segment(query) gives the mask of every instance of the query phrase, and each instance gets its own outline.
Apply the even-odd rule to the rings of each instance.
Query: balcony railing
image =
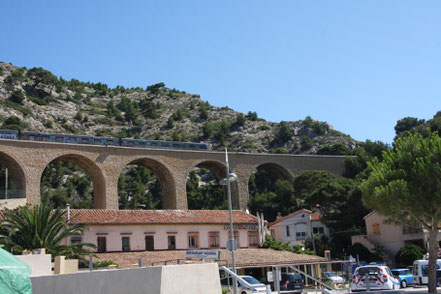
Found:
[[[419,234],[423,232],[422,228],[418,226],[409,225],[407,226],[403,226],[403,235],[406,235]]]
[[[2,190],[0,190],[0,200],[9,199],[26,198],[25,193],[25,191],[20,189],[14,190],[16,189],[11,189],[13,190],[6,190],[8,191]]]

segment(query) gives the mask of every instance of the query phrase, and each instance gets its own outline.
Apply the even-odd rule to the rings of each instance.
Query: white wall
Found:
[[[209,243],[208,236],[209,232],[220,232],[220,247],[225,247],[228,239],[229,230],[223,225],[153,225],[87,225],[83,233],[82,238],[82,242],[92,243],[97,245],[97,237],[100,236],[106,237],[107,245],[107,251],[122,251],[122,236],[126,236],[130,237],[130,246],[132,251],[145,250],[145,235],[154,235],[154,244],[155,250],[164,250],[168,249],[168,241],[167,236],[171,233],[177,233],[172,235],[176,236],[176,249],[188,249],[188,232],[199,232],[199,248],[209,248]],[[239,242],[241,247],[248,247],[248,230],[242,228],[239,232]],[[120,233],[132,233],[123,235]],[[99,235],[103,233],[107,233],[104,235]],[[66,242],[70,242],[69,238]]]
[[[29,255],[15,255],[15,258],[16,257],[24,262],[29,265],[32,269],[32,271],[30,275],[31,277],[36,276],[46,275],[50,275],[52,274],[51,267],[52,269],[51,259],[51,255],[49,254],[31,254]]]
[[[108,294],[169,294],[216,294],[221,293],[218,265],[214,263],[208,264],[176,265],[170,266],[141,268],[122,270],[111,270],[87,272],[81,272],[73,274],[36,277],[31,278],[34,294],[56,294],[60,293],[65,294],[72,294],[76,293],[87,294],[105,293]]]

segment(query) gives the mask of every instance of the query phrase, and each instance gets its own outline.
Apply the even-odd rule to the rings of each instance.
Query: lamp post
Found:
[[[228,201],[229,211],[230,233],[230,237],[229,242],[231,249],[230,247],[232,254],[232,269],[235,275],[236,274],[237,274],[235,263],[235,256],[236,244],[234,238],[233,218],[232,213],[232,205],[231,192],[230,183],[235,181],[238,179],[237,178],[236,174],[232,173],[229,172],[229,165],[227,149],[225,150],[226,160],[226,178],[222,179],[220,182],[221,185],[227,185]],[[233,276],[233,294],[237,294],[237,283],[236,278],[237,277]]]

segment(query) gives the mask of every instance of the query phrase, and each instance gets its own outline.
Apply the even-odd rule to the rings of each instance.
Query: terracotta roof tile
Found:
[[[236,266],[239,267],[282,264],[299,264],[321,262],[329,261],[323,257],[303,254],[298,254],[286,251],[278,251],[270,249],[265,249],[259,248],[257,249],[238,249],[235,253]],[[96,254],[99,261],[110,260],[119,265],[119,268],[129,268],[133,265],[138,263],[139,258],[141,258],[143,266],[164,265],[165,260],[169,264],[177,264],[178,259],[185,260],[185,250],[167,250],[165,251],[152,251],[130,252],[98,253]],[[226,265],[226,260],[230,266],[231,264],[231,253],[225,249],[216,249],[221,251],[220,261],[218,263],[221,265]],[[95,257],[94,263],[97,259]],[[193,261],[196,263],[199,261]]]
[[[229,214],[228,210],[110,210],[88,209],[70,209],[71,223],[98,224],[179,224],[229,224]],[[257,217],[240,210],[235,210],[233,213],[233,222],[244,224],[257,224]]]
[[[270,223],[269,226],[272,226],[292,216],[302,213],[302,212],[311,214],[312,212],[312,211],[305,209],[302,209],[298,210],[287,215],[275,221]]]

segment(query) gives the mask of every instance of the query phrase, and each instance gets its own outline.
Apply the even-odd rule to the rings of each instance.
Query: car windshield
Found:
[[[365,268],[360,268],[358,271],[358,275],[360,276],[364,276],[365,274],[374,275],[379,275],[380,273],[380,268],[376,267],[363,267]]]
[[[256,279],[255,278],[250,276],[245,276],[247,277],[243,277],[241,278],[247,282],[252,285],[261,284],[261,282],[260,282]]]
[[[297,280],[301,280],[301,275],[299,274],[288,274],[287,277],[290,282],[296,281]]]
[[[330,272],[326,272],[325,275],[328,277],[335,277],[338,276],[334,273]]]

